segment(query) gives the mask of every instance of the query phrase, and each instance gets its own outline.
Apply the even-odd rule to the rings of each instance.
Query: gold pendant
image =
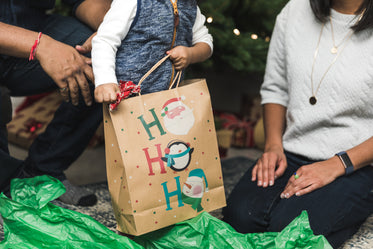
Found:
[[[315,105],[317,101],[316,97],[315,96],[311,96],[309,99],[309,103],[312,105]]]
[[[338,52],[338,48],[334,46],[331,48],[331,53],[334,54],[336,54]]]

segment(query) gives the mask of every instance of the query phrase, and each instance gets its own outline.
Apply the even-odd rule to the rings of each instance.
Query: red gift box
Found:
[[[222,122],[222,128],[227,130],[231,130],[232,131],[231,146],[235,147],[239,147],[241,148],[246,147],[246,148],[255,146],[254,145],[254,127],[256,122],[251,121],[239,118],[237,115],[230,113],[223,113],[219,115],[219,117]]]

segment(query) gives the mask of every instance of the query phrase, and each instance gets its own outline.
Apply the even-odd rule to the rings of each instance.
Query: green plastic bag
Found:
[[[242,234],[237,232],[228,224],[204,212],[194,218],[160,230],[135,238],[135,242],[113,232],[89,216],[53,205],[50,201],[56,199],[66,191],[63,184],[56,179],[46,176],[40,176],[33,178],[12,180],[11,191],[12,200],[1,194],[0,199],[0,212],[4,220],[5,239],[0,244],[0,249],[29,248],[77,248],[81,249],[102,248],[111,248],[120,249],[124,248],[137,249],[145,248],[150,249],[208,249],[212,248],[237,249],[293,249],[297,248],[308,249],[333,249],[323,236],[314,236],[309,224],[306,211],[295,219],[280,233],[271,232],[263,233]]]
[[[23,179],[13,179],[11,185],[11,192],[12,200],[1,193],[0,198],[0,212],[4,221],[4,235],[5,239],[0,243],[0,248],[38,248],[83,248],[111,248],[116,249],[120,248],[139,249],[143,247],[125,237],[116,234],[89,216],[53,205],[50,201],[56,199],[66,191],[63,184],[56,179],[48,176],[38,176],[38,177]]]
[[[297,248],[308,249],[333,249],[327,241],[324,236],[315,236],[310,228],[307,214],[304,210],[301,215],[295,219],[281,232],[272,232],[260,233],[242,234],[235,231],[231,226],[224,222],[213,217],[205,212],[190,220],[182,222],[170,227],[135,238],[135,241],[142,245],[147,249],[159,248],[166,249],[179,249],[183,248],[194,249],[222,248],[227,249],[293,249]]]

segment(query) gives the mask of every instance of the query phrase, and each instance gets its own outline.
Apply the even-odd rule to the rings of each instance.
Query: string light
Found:
[[[239,36],[240,35],[240,31],[238,29],[234,29],[233,32],[235,35]]]
[[[265,36],[265,41],[268,42],[270,41],[270,37],[268,35],[266,38]]]
[[[255,40],[258,39],[258,35],[254,34],[252,34],[251,37],[251,39]]]
[[[206,23],[212,23],[213,22],[213,18],[212,17],[208,17],[206,21],[208,22]]]

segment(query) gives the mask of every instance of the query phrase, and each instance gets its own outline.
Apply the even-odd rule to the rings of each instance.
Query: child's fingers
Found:
[[[101,103],[103,103],[103,99],[102,95],[95,92],[95,98],[96,102]]]
[[[110,93],[110,102],[112,103],[116,101],[117,99],[117,93],[114,91]]]

